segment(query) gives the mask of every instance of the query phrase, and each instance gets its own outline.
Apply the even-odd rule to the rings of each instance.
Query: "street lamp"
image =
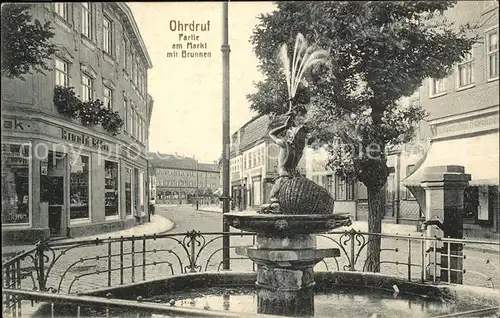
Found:
[[[229,156],[230,134],[229,128],[230,118],[230,106],[229,75],[229,61],[230,47],[228,43],[228,3],[226,0],[223,4],[223,41],[221,47],[223,67],[223,85],[222,89],[223,93],[223,128],[222,126],[223,136],[222,144],[223,148],[223,156],[222,160],[223,168],[223,193],[220,199],[223,201],[223,233],[229,233],[229,224],[225,220],[224,214],[229,213]],[[223,270],[229,270],[230,264],[229,259],[230,255],[229,251],[230,241],[229,235],[225,234],[223,237]]]

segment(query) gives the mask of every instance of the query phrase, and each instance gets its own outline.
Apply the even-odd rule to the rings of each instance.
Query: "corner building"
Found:
[[[51,71],[24,77],[25,81],[2,78],[2,234],[4,241],[19,244],[37,241],[43,238],[66,237],[78,237],[128,228],[146,222],[148,218],[148,172],[147,165],[148,133],[153,101],[147,90],[147,72],[152,64],[130,8],[123,2],[84,2],[80,3],[34,3],[30,13],[42,23],[51,22],[55,34],[51,41],[59,50],[48,62]],[[101,100],[105,106],[117,112],[125,124],[116,136],[99,125],[83,125],[80,119],[74,119],[59,112],[53,101],[56,86],[73,87],[76,95],[82,102]]]

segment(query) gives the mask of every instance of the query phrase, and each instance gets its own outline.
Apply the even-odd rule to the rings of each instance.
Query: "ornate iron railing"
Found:
[[[230,266],[232,270],[255,270],[253,261],[235,254],[236,247],[253,245],[255,241],[255,234],[242,232],[220,233],[203,233],[193,230],[186,233],[170,233],[137,237],[126,237],[90,240],[73,240],[69,242],[40,242],[33,248],[16,256],[2,264],[4,288],[12,290],[33,290],[43,292],[71,294],[90,291],[94,289],[107,287],[187,273],[207,271],[220,271],[224,261],[222,257],[222,237],[228,234],[231,238]],[[367,233],[351,230],[331,232],[317,236],[318,247],[339,248],[342,256],[325,260],[316,266],[316,270],[339,271],[365,271],[372,255],[367,255],[367,244],[376,237],[380,237],[381,243],[380,272],[404,278],[410,281],[430,281],[436,283],[445,283],[451,279],[469,285],[496,288],[500,285],[500,276],[498,260],[499,242],[488,242],[468,240],[428,238],[423,236],[408,236]],[[3,311],[14,316],[22,316],[21,299],[30,299],[25,295],[2,292],[4,301]]]

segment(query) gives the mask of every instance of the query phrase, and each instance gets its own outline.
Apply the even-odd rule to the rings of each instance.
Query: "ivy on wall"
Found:
[[[70,87],[56,86],[54,90],[54,96],[53,101],[59,113],[74,119],[79,118],[82,124],[86,126],[96,126],[100,124],[103,128],[114,136],[118,135],[124,123],[118,112],[103,106],[103,102],[98,99],[85,102],[81,101],[76,95],[74,91],[74,87]]]

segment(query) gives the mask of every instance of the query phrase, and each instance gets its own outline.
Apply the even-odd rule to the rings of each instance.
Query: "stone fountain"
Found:
[[[290,73],[286,44],[282,48],[280,57],[287,80],[290,106],[284,124],[270,131],[269,136],[280,148],[278,174],[270,194],[270,203],[265,205],[256,213],[231,213],[225,215],[225,220],[230,226],[242,230],[257,233],[255,246],[238,248],[235,252],[239,255],[248,257],[257,265],[258,313],[292,316],[308,316],[314,314],[314,266],[325,258],[341,256],[339,249],[331,248],[323,249],[317,248],[316,233],[323,233],[342,226],[348,226],[352,223],[348,214],[333,214],[334,200],[328,191],[299,173],[297,167],[306,144],[307,130],[297,119],[297,114],[292,103],[303,72],[314,63],[324,62],[327,56],[326,52],[319,50],[313,52],[307,48],[304,37],[299,33],[295,46],[296,50]]]
[[[333,248],[317,248],[315,234],[328,231],[341,226],[349,226],[351,223],[349,215],[333,214],[311,214],[305,215],[267,214],[258,214],[232,213],[226,215],[226,220],[232,226],[238,229],[257,233],[255,246],[241,247],[236,250],[236,254],[248,257],[257,264],[257,281],[256,279],[258,305],[257,312],[264,314],[273,314],[289,316],[312,316],[314,312],[314,274],[313,267],[325,258],[340,256],[340,250]]]

